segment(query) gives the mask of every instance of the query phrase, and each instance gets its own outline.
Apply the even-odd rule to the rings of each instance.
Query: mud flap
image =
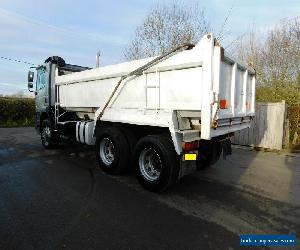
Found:
[[[231,155],[232,153],[231,142],[229,138],[221,141],[220,142],[222,149],[223,153],[223,157],[225,160],[227,155]]]
[[[183,176],[188,175],[192,173],[196,172],[197,168],[196,167],[196,161],[185,161],[181,160],[180,163],[180,168],[178,176],[178,179],[182,178]]]

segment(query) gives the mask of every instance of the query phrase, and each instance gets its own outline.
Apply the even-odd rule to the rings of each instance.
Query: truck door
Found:
[[[45,67],[39,67],[37,70],[36,90],[36,112],[39,114],[44,111],[49,104],[48,89],[46,69]]]

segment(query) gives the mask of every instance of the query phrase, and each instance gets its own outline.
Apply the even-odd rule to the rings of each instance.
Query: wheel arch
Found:
[[[47,107],[44,111],[41,112],[39,122],[39,130],[37,130],[41,133],[42,128],[42,124],[44,120],[48,119],[52,127],[54,123],[54,118],[55,120],[53,113],[51,109],[51,107]]]
[[[42,112],[40,116],[39,125],[39,130],[40,134],[42,130],[42,125],[44,120],[48,119],[49,117],[47,113],[48,112]]]

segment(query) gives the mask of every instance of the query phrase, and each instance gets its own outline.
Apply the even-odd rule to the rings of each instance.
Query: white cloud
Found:
[[[150,8],[161,2],[170,3],[174,0],[165,0],[159,1],[155,0],[105,1],[54,0],[49,2],[30,0],[25,1],[11,0],[0,0],[0,55],[40,64],[49,56],[54,55],[62,56],[67,62],[87,66],[94,66],[95,54],[100,49],[103,64],[116,63],[121,60],[123,48],[131,38],[135,28],[141,21]],[[265,30],[279,22],[281,18],[295,15],[300,12],[300,5],[299,0],[284,1],[280,0],[253,0],[249,1],[227,0],[212,0],[208,1],[191,0],[181,2],[185,4],[197,4],[205,9],[215,31],[219,31],[230,7],[234,6],[226,27],[230,31],[222,45],[226,45],[237,36],[247,31],[254,21],[258,30]],[[13,82],[22,84],[26,78],[28,66],[4,62],[0,60],[0,83]],[[10,88],[14,87],[1,85],[0,92],[5,87]]]
[[[87,42],[101,42],[113,44],[118,45],[124,45],[126,42],[123,37],[110,34],[91,32],[87,32],[75,27],[71,28],[65,27],[61,27],[31,18],[0,8],[0,25],[4,30],[9,31],[15,36],[16,34],[22,35],[23,32],[29,32],[25,35],[27,36],[29,35],[31,39],[36,39],[37,41],[46,43],[54,45],[61,44],[70,40],[77,39],[84,40]],[[9,32],[4,33],[6,34],[0,33],[0,37],[4,38],[8,38]]]
[[[118,61],[118,53],[121,58],[121,48],[127,43],[123,36],[118,36],[108,33],[101,33],[86,31],[81,28],[75,28],[61,27],[21,15],[17,13],[0,8],[0,25],[1,29],[0,36],[0,56],[3,56],[24,61],[28,61],[37,64],[41,64],[48,57],[54,55],[62,56],[67,62],[75,64],[94,67],[95,63],[95,55],[98,50],[102,48],[102,61],[107,64],[113,61]],[[17,64],[7,61],[0,60],[0,82],[18,82],[22,83],[26,77],[29,66]],[[7,92],[4,88],[9,88],[11,92],[20,85],[7,85],[1,84],[0,93]],[[14,70],[16,68],[19,70]]]

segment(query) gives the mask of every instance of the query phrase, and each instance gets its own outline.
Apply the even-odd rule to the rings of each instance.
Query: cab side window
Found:
[[[37,86],[37,91],[39,91],[43,89],[44,87],[45,89],[46,83],[46,73],[44,69],[39,69],[38,72],[37,81],[36,88]]]

